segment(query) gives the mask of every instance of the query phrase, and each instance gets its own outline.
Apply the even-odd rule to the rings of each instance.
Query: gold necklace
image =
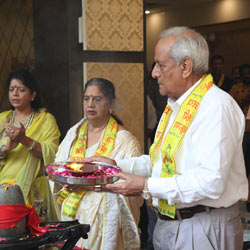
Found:
[[[25,129],[29,128],[29,127],[31,124],[34,118],[35,114],[36,113],[32,111],[29,115],[30,116],[26,117],[19,122],[21,123],[22,121],[26,121],[24,122],[23,123]],[[15,118],[15,109],[12,113],[12,115],[10,121],[11,124],[14,124]]]

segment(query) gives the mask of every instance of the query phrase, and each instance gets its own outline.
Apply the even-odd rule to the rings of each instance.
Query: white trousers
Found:
[[[228,208],[209,209],[209,212],[203,212],[195,214],[192,218],[181,220],[167,221],[158,219],[155,228],[153,237],[154,249],[157,250],[242,250],[243,242],[243,231],[239,209],[238,204],[236,204]]]

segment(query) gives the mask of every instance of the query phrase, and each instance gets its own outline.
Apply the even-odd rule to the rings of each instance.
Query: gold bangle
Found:
[[[37,143],[33,140],[29,147],[25,149],[29,150],[27,151],[32,151],[34,148],[36,144]]]

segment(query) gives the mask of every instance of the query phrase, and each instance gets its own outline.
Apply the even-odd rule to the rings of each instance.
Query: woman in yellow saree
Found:
[[[55,154],[58,148],[60,133],[54,117],[43,108],[41,102],[40,94],[32,74],[26,70],[22,69],[15,72],[11,73],[8,79],[9,89],[9,99],[12,109],[1,113],[0,116],[0,183],[4,183],[10,180],[14,180],[20,187],[23,193],[24,200],[34,206],[41,220],[49,220],[53,219],[51,198],[49,196],[50,192],[43,172],[43,166],[48,164],[54,161]]]

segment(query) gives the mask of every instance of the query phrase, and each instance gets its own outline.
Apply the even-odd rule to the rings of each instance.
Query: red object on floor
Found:
[[[61,249],[64,245],[65,242],[63,242],[59,243],[51,244],[52,247],[58,247],[56,248]],[[85,248],[83,249],[79,247],[76,246],[72,249],[75,250],[89,250],[91,249],[87,249]]]

